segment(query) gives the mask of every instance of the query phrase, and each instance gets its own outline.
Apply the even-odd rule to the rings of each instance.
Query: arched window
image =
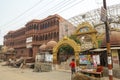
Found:
[[[36,36],[36,41],[38,41],[38,36]]]
[[[50,39],[50,32],[48,35],[48,39]]]
[[[47,29],[49,27],[48,22],[46,23],[47,25]]]
[[[40,24],[38,24],[38,30],[40,30]]]
[[[52,32],[51,34],[51,39],[52,39],[54,35],[53,34]]]
[[[33,41],[35,41],[35,34],[33,37]]]
[[[30,31],[32,29],[33,25],[31,25],[30,27]]]
[[[40,41],[40,36],[38,34],[38,41]]]
[[[40,28],[43,29],[44,27],[42,22]]]
[[[42,40],[42,36],[40,34],[40,42]]]
[[[47,40],[47,33],[45,36],[45,40]]]
[[[54,18],[54,22],[53,25],[57,24],[56,23],[56,20]]]
[[[54,21],[52,20],[51,22],[51,26],[53,26],[54,25]]]
[[[43,23],[43,29],[45,29],[45,23]]]
[[[52,19],[50,22],[50,26],[52,26]]]
[[[57,36],[55,31],[54,33],[54,37],[56,37]]]
[[[44,38],[44,34],[42,38],[44,39],[42,40],[46,40]]]
[[[45,30],[47,27],[47,23],[45,23]]]
[[[59,36],[59,32],[57,32],[57,36]]]
[[[38,30],[38,25],[36,24],[34,24],[33,28],[34,26],[34,30]]]
[[[48,27],[50,27],[50,22],[48,22]]]
[[[55,24],[59,26],[59,20],[57,19]]]

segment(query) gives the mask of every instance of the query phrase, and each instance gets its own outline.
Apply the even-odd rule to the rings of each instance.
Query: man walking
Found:
[[[71,73],[74,74],[76,72],[75,67],[76,67],[75,60],[76,59],[72,59],[72,60],[69,65],[71,68]]]

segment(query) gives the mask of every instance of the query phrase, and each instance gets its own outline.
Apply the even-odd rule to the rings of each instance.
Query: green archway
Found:
[[[67,44],[71,46],[74,50],[75,54],[74,53],[75,57],[77,67],[79,64],[79,57],[80,49],[80,45],[78,44],[73,40],[68,38],[69,37],[64,37],[63,39],[59,41],[57,45],[53,48],[53,63],[56,64],[57,64],[57,57],[58,53],[57,55],[59,49],[62,45]]]

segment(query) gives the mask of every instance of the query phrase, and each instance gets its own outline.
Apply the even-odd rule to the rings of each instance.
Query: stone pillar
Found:
[[[57,53],[53,52],[53,64],[57,64]]]
[[[79,52],[75,52],[75,54],[76,66],[79,66]]]
[[[57,56],[57,52],[53,52],[53,70],[57,70],[59,68],[58,65]]]
[[[33,46],[33,57],[35,58],[36,55],[39,51],[39,47],[37,46]]]

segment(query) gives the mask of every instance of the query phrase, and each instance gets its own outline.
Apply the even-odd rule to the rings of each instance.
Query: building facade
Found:
[[[16,56],[19,57],[23,56],[24,57],[35,57],[36,53],[40,52],[39,51],[39,47],[43,44],[48,44],[46,43],[50,41],[51,40],[53,40],[57,42],[65,36],[67,35],[68,36],[72,34],[75,29],[75,27],[70,23],[66,20],[60,16],[56,14],[54,15],[48,16],[47,18],[40,20],[33,20],[29,22],[25,25],[26,26],[22,28],[15,31],[11,31],[7,33],[4,37],[4,45],[8,47],[9,48],[14,48],[16,53]]]

